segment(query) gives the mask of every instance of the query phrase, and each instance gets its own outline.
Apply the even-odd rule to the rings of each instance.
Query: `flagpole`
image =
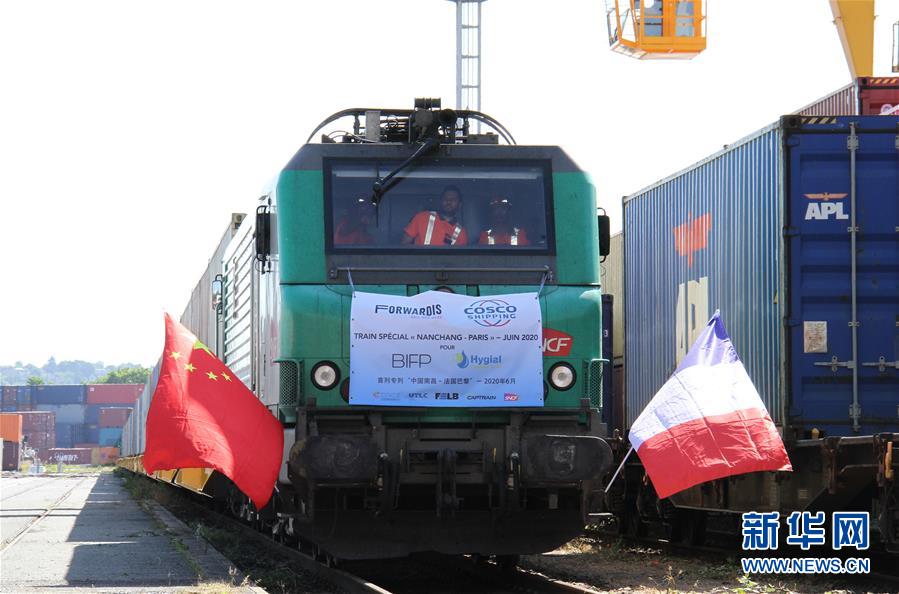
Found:
[[[631,446],[626,454],[623,459],[615,473],[605,489],[604,493],[608,493],[611,487],[633,450],[633,446]]]

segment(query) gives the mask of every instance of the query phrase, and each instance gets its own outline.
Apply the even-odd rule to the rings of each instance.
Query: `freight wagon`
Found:
[[[424,100],[413,110],[346,110],[324,121],[259,200],[255,218],[235,217],[181,321],[208,345],[284,424],[285,449],[277,496],[260,511],[218,474],[199,468],[155,473],[158,477],[223,499],[230,510],[285,538],[302,539],[339,558],[402,556],[419,550],[504,556],[506,562],[521,553],[550,550],[582,532],[588,513],[601,505],[601,478],[608,472],[611,457],[601,416],[601,298],[598,260],[604,224],[596,219],[594,189],[587,175],[557,146],[518,146],[503,127],[484,114],[437,109]],[[477,300],[503,294],[538,292],[543,324],[542,378],[530,387],[543,397],[542,406],[484,407],[383,407],[350,403],[350,308],[354,291],[412,297],[435,289]],[[448,192],[462,195],[459,224],[432,243],[436,212],[417,244],[401,240],[415,213],[442,208],[441,194]],[[155,371],[122,432],[123,466],[140,472],[147,412],[157,375]],[[495,244],[490,220],[510,210],[516,221]],[[352,133],[338,132],[313,143],[318,131],[343,117]],[[473,134],[475,119],[499,134]],[[508,403],[518,397],[508,388]]]
[[[748,372],[782,434],[794,468],[794,473],[753,473],[706,483],[658,503],[636,460],[627,467],[626,480],[612,490],[611,505],[631,530],[641,530],[645,521],[660,520],[681,537],[689,526],[692,539],[701,539],[706,510],[735,512],[849,509],[870,512],[877,540],[889,547],[899,547],[899,491],[893,477],[899,461],[891,452],[899,443],[899,159],[899,117],[786,116],[777,122],[680,172],[624,199],[623,243],[606,272],[623,270],[624,329],[625,431],[675,369],[713,312],[718,309]]]
[[[49,450],[47,462],[51,462],[76,465],[88,465],[92,463],[92,450],[89,448],[73,448],[54,448]]]

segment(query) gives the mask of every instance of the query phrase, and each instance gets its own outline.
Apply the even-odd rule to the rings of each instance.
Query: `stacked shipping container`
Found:
[[[50,448],[56,447],[55,416],[52,411],[21,411],[17,414],[22,416],[22,429],[23,439],[27,446],[34,449],[37,457],[46,461]]]
[[[820,116],[857,115],[899,115],[899,77],[861,77],[854,82],[796,111],[797,115]]]
[[[100,385],[87,385],[86,400],[87,404],[102,405],[131,405],[137,400],[143,388],[143,384],[100,384]]]
[[[132,410],[131,408],[101,408],[99,416],[99,426],[102,428],[122,428],[130,415]]]
[[[0,438],[0,453],[2,453],[2,470],[7,471],[18,471],[20,466],[21,454],[21,443],[14,441],[10,441]]]
[[[67,464],[82,465],[92,464],[92,450],[89,448],[54,448],[49,450],[49,457],[47,461]]]
[[[22,419],[21,415],[15,414],[4,413],[0,415],[0,438],[7,441],[22,442]]]
[[[751,377],[775,422],[791,428],[797,437],[807,437],[814,429],[828,436],[896,431],[897,373],[887,364],[899,357],[895,335],[899,298],[896,285],[897,171],[897,117],[791,116],[624,200],[625,343],[627,420],[632,422],[682,359],[711,314],[718,308]],[[850,247],[850,221],[858,229]]]
[[[0,390],[0,399],[2,399],[2,412],[14,412],[18,410],[32,410],[31,390],[31,386],[3,386]]]
[[[142,384],[99,384],[88,385],[1,386],[0,397],[3,412],[39,412],[44,414],[28,418],[25,424],[25,434],[28,446],[34,448],[41,459],[46,460],[51,448],[84,448],[95,450],[92,454],[92,459],[107,460],[117,458],[122,428],[144,387]],[[53,419],[53,430],[46,429],[47,414]]]
[[[0,414],[0,444],[2,444],[2,470],[11,471],[18,471],[19,465],[21,454],[22,430],[22,417],[17,414]]]

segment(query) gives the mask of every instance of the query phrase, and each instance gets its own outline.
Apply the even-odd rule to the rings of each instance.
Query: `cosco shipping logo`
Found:
[[[505,301],[500,299],[486,299],[474,302],[470,306],[465,308],[464,311],[468,318],[483,327],[501,327],[506,325],[516,318],[517,307],[509,304]]]

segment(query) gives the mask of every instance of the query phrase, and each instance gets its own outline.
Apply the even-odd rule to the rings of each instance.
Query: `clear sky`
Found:
[[[233,212],[249,212],[260,191],[325,116],[345,107],[410,107],[414,96],[436,96],[452,107],[455,95],[454,5],[444,0],[336,0],[331,2],[123,1],[33,1],[0,3],[0,266],[0,365],[20,361],[41,364],[49,358],[152,364],[162,350],[163,310],[179,315]],[[483,109],[503,122],[522,144],[559,144],[594,177],[600,204],[613,215],[613,228],[620,227],[620,198],[696,160],[850,81],[827,0],[709,0],[707,53],[690,62],[641,62],[608,51],[603,0],[490,0],[484,4]],[[875,71],[887,75],[890,67],[890,24],[899,20],[899,1],[880,0]]]

